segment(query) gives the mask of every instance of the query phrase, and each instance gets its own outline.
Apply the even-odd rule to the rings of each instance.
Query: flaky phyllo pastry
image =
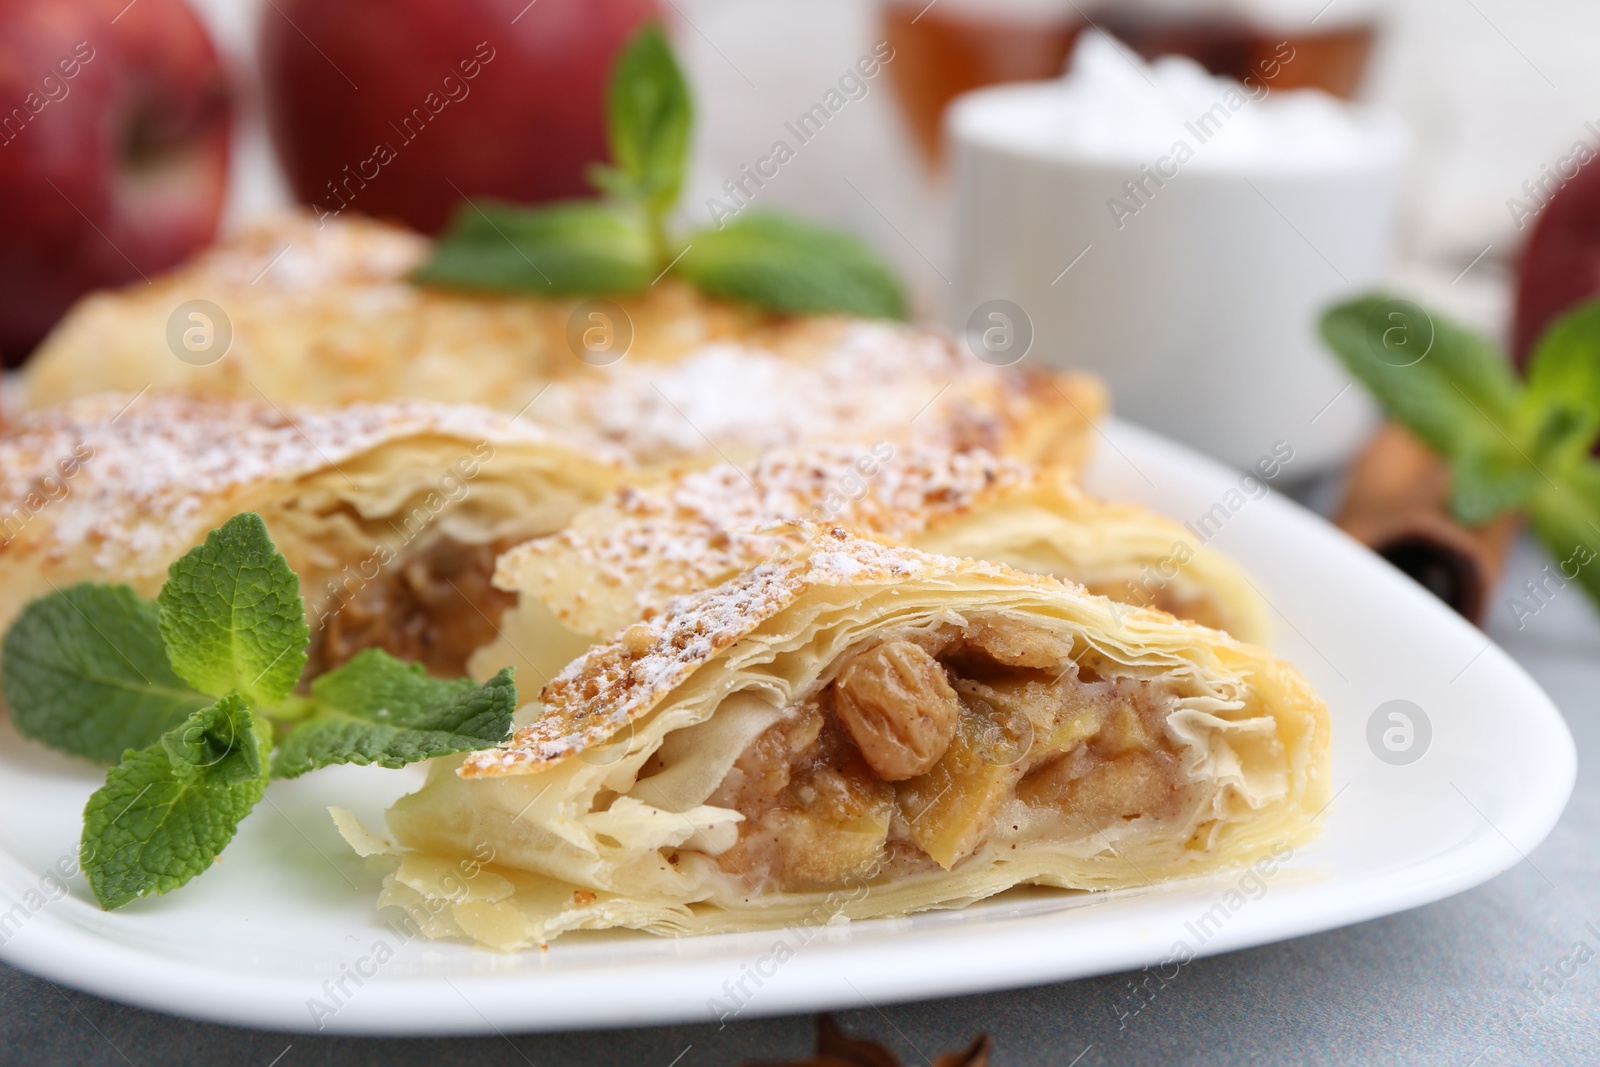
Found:
[[[500,748],[433,765],[427,785],[389,810],[390,844],[341,814],[340,823],[357,850],[396,857],[381,901],[407,909],[431,936],[465,936],[504,950],[537,945],[570,930],[628,928],[675,934],[884,916],[966,904],[1024,883],[1092,890],[1128,887],[1246,862],[1305,837],[1329,796],[1329,729],[1326,709],[1295,669],[1229,637],[1150,609],[1118,607],[1073,585],[996,564],[937,556],[857,538],[836,527],[796,526],[788,553],[625,631],[577,660],[543,691],[544,713]],[[469,880],[459,876],[465,858],[493,858]]]
[[[491,638],[511,595],[489,585],[496,554],[512,544],[562,528],[576,512],[618,483],[624,462],[612,449],[579,445],[559,434],[482,408],[409,402],[324,409],[279,407],[266,402],[185,399],[173,395],[95,397],[24,418],[0,439],[0,631],[34,598],[79,581],[121,582],[151,597],[167,577],[167,566],[238,511],[257,511],[298,576],[312,625],[312,671],[338,665],[365,647],[380,647],[445,675],[461,674],[468,654]]]
[[[483,404],[512,414],[525,410],[548,424],[598,434],[645,466],[749,458],[764,449],[839,440],[878,439],[983,447],[1033,461],[1076,464],[1089,452],[1091,424],[1105,409],[1104,388],[1090,376],[1068,372],[995,369],[943,336],[902,324],[836,315],[787,317],[709,298],[672,279],[608,302],[623,318],[607,327],[632,335],[621,359],[577,351],[591,298],[478,294],[414,285],[407,278],[428,257],[429,241],[406,230],[353,216],[318,223],[305,214],[287,214],[242,230],[173,271],[123,289],[89,294],[70,312],[30,360],[18,390],[22,405],[39,409],[96,391],[175,392],[320,405],[403,399]],[[232,344],[218,360],[197,365],[175,358],[168,332],[173,308],[195,299],[209,300],[227,315]]]
[[[1000,371],[981,363],[946,337],[898,324],[834,316],[790,319],[770,347],[730,341],[707,345],[663,364],[625,358],[599,379],[571,378],[552,383],[533,409],[540,421],[571,431],[589,433],[624,452],[646,474],[719,461],[745,463],[776,449],[881,439],[900,444],[956,450],[979,449],[1076,471],[1092,452],[1094,424],[1107,407],[1104,388],[1095,378],[1073,373]]]
[[[1109,503],[1084,492],[1065,470],[1037,468],[978,449],[899,448],[884,440],[869,446],[828,446],[770,454],[751,466],[723,465],[686,473],[654,487],[622,487],[575,517],[567,530],[517,546],[499,559],[494,582],[520,599],[503,619],[500,635],[473,660],[473,673],[485,677],[511,663],[548,678],[588,646],[665,610],[673,598],[717,586],[780,552],[787,535],[772,525],[795,521],[830,522],[878,539],[941,554],[1005,563],[1026,571],[1069,579],[1122,603],[1154,607],[1228,632],[1245,641],[1265,642],[1270,634],[1263,600],[1235,563],[1197,542],[1184,527],[1135,505]]]

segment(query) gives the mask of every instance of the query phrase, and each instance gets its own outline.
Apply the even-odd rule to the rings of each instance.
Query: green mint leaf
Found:
[[[1502,448],[1482,452],[1469,448],[1457,456],[1451,467],[1451,508],[1457,519],[1469,526],[1483,525],[1505,511],[1521,508],[1544,482],[1543,475],[1521,456]]]
[[[169,568],[169,577],[158,598],[160,628],[173,670],[195,688],[216,697],[237,690],[256,706],[270,706],[283,700],[295,686],[305,665],[309,634],[297,576],[274,547],[261,517],[249,512],[235,516]]]
[[[1581,442],[1584,451],[1592,444],[1595,433],[1600,430],[1600,301],[1591,301],[1559,317],[1540,338],[1527,367],[1527,399],[1535,418],[1543,418],[1546,411],[1554,406],[1569,409],[1581,414],[1574,435],[1587,434],[1588,440]]]
[[[1387,412],[1440,454],[1452,459],[1468,449],[1482,453],[1510,449],[1519,436],[1518,406],[1521,388],[1504,358],[1489,340],[1401,299],[1374,294],[1330,309],[1321,321],[1321,335],[1350,372],[1372,392]]]
[[[73,586],[31,602],[11,625],[0,653],[0,682],[15,725],[22,734],[66,752],[106,763],[115,763],[128,748],[144,748],[212,699],[189,688],[170,666],[163,645],[155,605],[138,597],[129,587],[87,583]]]
[[[270,750],[270,733],[266,745],[256,743],[254,717],[239,694],[231,694],[220,702],[202,710],[163,736],[160,742],[176,777],[184,780],[202,775],[215,784],[232,785],[264,777],[265,758]]]
[[[679,197],[688,155],[693,108],[688,84],[659,25],[649,24],[637,31],[625,46],[611,70],[607,93],[607,129],[613,167],[591,171],[591,178],[601,190],[644,202],[653,216],[659,217],[671,209]]]
[[[753,214],[716,229],[705,229],[692,234],[676,270],[705,292],[788,313],[840,312],[880,318],[904,318],[906,298],[894,273],[869,249],[854,236],[771,214]]]
[[[288,779],[324,766],[349,763],[394,768],[444,755],[487,748],[502,743],[509,734],[518,696],[509,667],[481,686],[465,679],[446,681],[429,677],[420,665],[404,663],[378,650],[365,650],[343,666],[318,678],[311,687],[316,712],[296,726],[276,752],[273,774]]]
[[[1546,403],[1542,412],[1532,410],[1534,406],[1531,401],[1525,404],[1534,427],[1528,451],[1532,462],[1539,471],[1560,472],[1590,456],[1598,425],[1588,413],[1570,405],[1552,402]],[[1559,473],[1553,473],[1552,477],[1559,478]]]
[[[147,748],[128,753],[86,805],[81,862],[97,900],[109,911],[146,895],[167,893],[206,871],[234,836],[238,825],[262,797],[268,781],[264,770],[270,746],[269,728],[251,712],[243,696],[233,693],[198,711]]]
[[[1588,459],[1564,471],[1555,486],[1542,486],[1527,505],[1530,524],[1554,560],[1554,567],[1564,579],[1579,582],[1595,603],[1600,604],[1600,463]]]
[[[572,200],[535,209],[495,202],[465,203],[435,246],[431,258],[412,277],[418,283],[494,292],[536,292],[545,294],[628,293],[646,288],[660,271],[657,243],[644,212],[624,204]]]

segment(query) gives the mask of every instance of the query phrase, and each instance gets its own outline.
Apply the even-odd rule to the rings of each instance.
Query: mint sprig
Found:
[[[236,689],[257,705],[280,702],[293,689],[305,665],[309,634],[297,576],[276,550],[259,515],[243,512],[209,534],[203,543],[170,566],[168,579],[157,598],[161,631],[173,669],[199,691],[219,696]]]
[[[265,793],[270,733],[242,696],[234,693],[198,711],[150,746],[127,753],[87,804],[79,859],[94,892],[103,907],[110,911],[145,895],[162,894],[180,887],[209,868],[235,835],[238,825]]]
[[[868,317],[904,318],[904,295],[896,278],[866,246],[852,237],[783,216],[765,213],[738,220],[719,230],[705,230],[694,236],[677,269],[685,278],[710,295],[745,301],[787,313],[847,312]]]
[[[1577,579],[1600,605],[1600,464],[1592,454],[1600,429],[1600,301],[1583,305],[1556,320],[1532,352],[1525,383],[1517,378],[1504,355],[1486,338],[1402,299],[1374,294],[1336,307],[1325,313],[1320,326],[1324,340],[1356,378],[1370,390],[1390,417],[1403,424],[1448,462],[1452,477],[1451,511],[1466,525],[1480,525],[1513,510],[1525,511],[1536,534],[1561,564],[1564,577]]]
[[[658,25],[643,26],[619,55],[607,86],[607,137],[613,165],[595,165],[589,176],[597,188],[612,195],[644,204],[656,220],[664,216],[677,203],[688,158],[693,111],[690,90],[669,44]]]
[[[431,678],[419,664],[406,664],[378,650],[365,650],[338,670],[323,676],[312,684],[313,713],[297,725],[274,756],[273,776],[291,778],[334,764],[376,765],[391,768],[454,753],[492,747],[508,736],[517,701],[511,669],[505,669],[481,687],[465,679],[448,681]]]
[[[423,284],[499,293],[529,292],[549,295],[638,293],[670,272],[712,295],[787,313],[843,312],[871,317],[903,318],[907,307],[903,290],[892,270],[857,237],[770,213],[674,235],[667,224],[683,188],[694,109],[688,84],[660,27],[651,24],[638,31],[621,52],[610,73],[606,116],[611,163],[592,166],[588,178],[606,199],[521,207],[498,202],[464,202],[413,280]]]
[[[306,697],[292,693],[306,662],[309,634],[297,576],[274,546],[259,515],[237,515],[173,565],[156,603],[144,602],[129,587],[83,583],[34,601],[15,620],[0,651],[0,680],[20,732],[65,752],[105,762],[119,760],[86,807],[80,857],[101,906],[112,910],[142,896],[171,892],[210,867],[264,793],[270,776],[289,777],[342,762],[392,767],[498,744],[508,736],[517,697],[509,668],[481,687],[469,680],[441,680],[375,649],[314,680]],[[288,735],[273,756],[274,734]]]
[[[657,238],[647,213],[631,203],[578,201],[562,203],[535,211],[498,201],[479,201],[457,216],[450,234],[437,245],[431,259],[413,275],[416,282],[499,293],[537,291],[553,295],[632,292],[645,288],[659,274]]]
[[[7,633],[0,658],[0,683],[15,726],[23,734],[53,747],[100,762],[114,762],[129,748],[142,748],[210,702],[210,698],[188,687],[168,662],[154,604],[144,601],[126,586],[81,584],[28,604]]]

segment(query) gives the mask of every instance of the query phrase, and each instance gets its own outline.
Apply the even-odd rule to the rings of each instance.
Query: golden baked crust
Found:
[[[614,487],[623,472],[623,457],[613,450],[572,441],[557,432],[480,407],[407,402],[324,408],[281,407],[261,402],[150,395],[93,397],[20,418],[0,440],[0,631],[29,600],[69,583],[86,580],[125,582],[147,596],[158,590],[170,563],[234,513],[257,510],[299,576],[312,616],[338,591],[348,566],[392,552],[396,560],[445,536],[459,544],[502,546],[562,528],[573,513]]]
[[[353,216],[319,225],[305,215],[288,214],[256,224],[152,282],[85,296],[34,354],[21,377],[20,406],[39,409],[96,391],[178,391],[291,405],[408,399],[482,404],[512,413],[532,408],[544,422],[599,432],[647,466],[747,458],[763,449],[866,437],[974,445],[1036,461],[1081,465],[1091,448],[1091,425],[1107,407],[1103,387],[1087,375],[1043,371],[999,372],[937,335],[898,324],[831,316],[783,316],[713,300],[669,278],[641,294],[615,299],[633,326],[633,343],[622,360],[602,367],[580,360],[569,345],[569,320],[586,299],[482,295],[412,285],[405,279],[427,254],[427,241],[405,230]],[[232,347],[216,362],[196,367],[176,357],[168,342],[169,319],[183,303],[197,298],[217,304],[231,323]]]
[[[1107,410],[1104,388],[1095,378],[1075,374],[998,372],[958,349],[947,337],[899,324],[831,316],[793,319],[764,345],[731,340],[709,344],[658,364],[624,360],[607,369],[603,379],[571,378],[549,385],[532,409],[543,422],[593,433],[629,453],[637,465],[652,470],[725,461],[744,464],[774,449],[877,440],[955,450],[980,449],[1076,471],[1090,458],[1095,423]]]
[[[831,522],[876,539],[952,556],[978,558],[1075,581],[1122,603],[1161,608],[1254,642],[1269,636],[1268,614],[1260,595],[1236,564],[1198,542],[1184,527],[1138,506],[1102,501],[1086,493],[1060,469],[1041,469],[979,449],[897,447],[882,441],[872,445],[834,445],[771,453],[750,465],[725,464],[681,474],[656,486],[625,486],[577,516],[565,531],[515,547],[498,560],[495,584],[521,597],[502,625],[502,635],[474,661],[475,674],[487,674],[510,662],[550,675],[586,641],[604,640],[633,622],[658,615],[676,597],[717,586],[782,551],[786,534],[774,524],[796,521]]]
[[[1087,493],[1060,469],[1036,467],[979,449],[902,448],[881,443],[871,446],[827,446],[768,454],[753,465],[688,471],[658,486],[624,486],[578,516],[565,532],[518,546],[502,557],[497,571],[506,588],[539,594],[562,620],[600,638],[663,609],[673,597],[713,586],[770,557],[782,539],[766,527],[792,521],[830,522],[885,542],[998,562],[1079,582],[1141,606],[1156,606],[1162,577],[1188,584],[1188,597],[1205,600],[1205,624],[1238,622],[1244,640],[1260,640],[1261,623],[1247,583],[1224,558],[1197,545],[1182,526],[1135,505],[1106,502]],[[546,583],[555,576],[594,575],[593,587],[569,597]]]
[[[931,580],[954,573],[1002,574],[1004,569],[984,562],[926,555],[853,536],[840,528],[810,530],[800,524],[791,528],[798,557],[762,565],[718,588],[678,604],[673,612],[636,625],[575,661],[539,694],[545,708],[538,721],[518,731],[503,747],[469,754],[459,773],[467,778],[531,772],[610,740],[629,723],[650,711],[701,665],[792,603],[802,591],[828,585],[861,585],[918,579]]]
[[[801,592],[825,586],[933,582],[954,575],[998,576],[1021,581],[1022,572],[992,561],[936,555],[875,540],[839,527],[790,522],[766,528],[760,557],[725,582],[672,600],[665,611],[657,610],[571,663],[539,694],[546,707],[538,720],[517,733],[505,747],[470,754],[460,768],[463,778],[525,772],[602,743],[650,709],[700,665],[792,603]],[[1028,575],[1041,589],[1064,588],[1088,595],[1083,585],[1046,575]],[[1120,610],[1177,625],[1185,624],[1165,613],[1130,606]],[[697,551],[692,535],[676,543],[686,551]],[[537,542],[512,550],[513,558],[536,546]],[[952,500],[953,510],[968,508],[971,503]],[[616,580],[615,573],[599,578],[602,586]],[[638,564],[618,558],[615,562],[624,569]],[[984,478],[970,475],[969,491]]]
[[[22,374],[22,403],[31,408],[47,407],[95,391],[175,391],[258,399],[258,391],[278,403],[323,404],[399,399],[481,403],[515,412],[551,379],[602,374],[573,356],[566,343],[567,323],[580,298],[549,300],[469,294],[410,285],[405,278],[427,257],[428,239],[402,228],[352,215],[319,226],[307,213],[287,213],[257,221],[171,271],[125,288],[90,293],[76,305],[35,352]],[[718,338],[759,334],[768,317],[704,299],[688,287],[664,283],[625,303],[636,333],[629,359],[668,360]],[[211,365],[193,366],[176,358],[167,340],[168,319],[181,303],[205,299],[224,309],[234,336],[226,356]]]

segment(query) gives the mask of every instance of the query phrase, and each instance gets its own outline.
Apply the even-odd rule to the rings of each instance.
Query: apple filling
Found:
[[[371,581],[347,581],[333,600],[324,607],[314,631],[311,659],[313,675],[339,666],[364,649],[377,647],[399,658],[422,663],[432,675],[448,678],[464,676],[469,656],[496,637],[502,614],[517,601],[517,596],[491,584],[497,557],[507,546],[491,544],[467,544],[439,535],[418,549],[388,563]]]
[[[1075,661],[1068,641],[1002,620],[976,620],[889,639],[855,650],[820,694],[797,705],[747,746],[707,803],[742,813],[737,843],[716,858],[720,867],[754,889],[813,890],[919,871],[950,870],[986,845],[1089,842],[1131,819],[1169,820],[1190,809],[1195,799],[1163,724],[1176,696],[1145,680],[1098,676],[1086,655]]]

